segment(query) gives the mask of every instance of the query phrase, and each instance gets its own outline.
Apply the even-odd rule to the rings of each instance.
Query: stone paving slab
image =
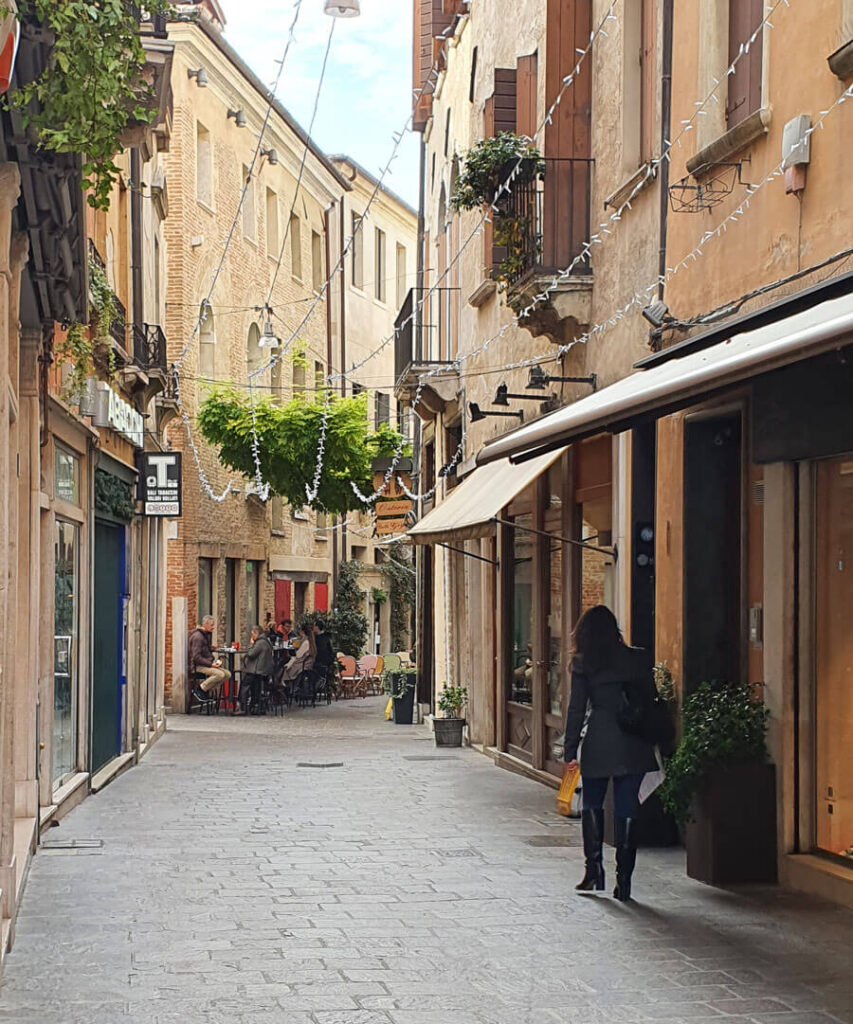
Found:
[[[553,791],[496,768],[484,757],[468,750],[437,755],[426,730],[384,723],[381,697],[292,713],[280,719],[172,718],[167,732],[141,763],[70,814],[48,837],[103,840],[96,850],[41,851],[34,860],[0,994],[0,1021],[18,1024],[595,1024],[702,1024],[853,1024],[853,913],[775,889],[714,890],[686,879],[682,851],[641,851],[635,881],[636,901],[626,907],[607,897],[576,895],[571,889],[582,871],[579,824],[556,816]],[[299,766],[344,761],[340,769]],[[540,845],[558,835],[560,846]]]

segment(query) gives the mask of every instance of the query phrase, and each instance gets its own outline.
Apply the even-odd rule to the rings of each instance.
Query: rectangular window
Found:
[[[271,519],[271,528],[273,533],[280,534],[284,532],[284,504],[283,499],[279,496],[274,496],[270,499]]]
[[[325,279],[325,266],[324,251],[322,235],[316,231],[312,231],[311,243],[312,261],[312,287],[315,293],[321,293]]]
[[[302,250],[301,227],[300,219],[296,214],[292,214],[290,220],[290,236],[291,270],[292,276],[298,280],[302,281]]]
[[[387,271],[386,264],[386,233],[377,227],[375,234],[375,296],[380,301],[385,301],[386,293],[386,283],[385,279]]]
[[[278,198],[276,193],[267,187],[265,208],[266,218],[266,239],[268,255],[278,259],[280,246],[278,212]]]
[[[304,395],[306,388],[306,378],[305,365],[300,362],[298,363],[294,362],[293,367],[293,388],[294,396],[299,395]]]
[[[363,263],[364,253],[363,244],[364,240],[363,231],[361,228],[361,218],[353,212],[352,217],[352,231],[353,239],[351,248],[352,260],[352,283],[355,288],[362,289],[364,284],[364,270]]]
[[[405,246],[398,243],[396,246],[396,306],[398,310],[402,307],[404,301],[407,293],[407,252]]]
[[[763,41],[760,31],[754,41],[750,41],[763,20],[763,0],[739,0],[729,3],[729,66],[736,62],[733,73],[728,80],[728,100],[726,108],[727,129],[731,129],[757,110],[761,106],[762,45]],[[738,56],[748,42],[749,50]]]
[[[472,52],[471,69],[470,73],[469,92],[469,102],[473,103],[475,98],[477,65],[478,59],[478,47],[474,45]]]
[[[260,584],[263,562],[247,560],[246,565],[246,593],[245,640],[248,641],[252,626],[258,623],[260,603]]]
[[[242,227],[244,238],[254,242],[256,238],[255,226],[256,218],[254,184],[250,168],[244,165],[242,169],[242,185],[245,189],[242,210]]]
[[[80,505],[80,492],[79,481],[80,473],[78,457],[57,445],[55,451],[55,483],[54,487],[55,497],[72,504]]]
[[[315,361],[314,366],[314,379],[315,389],[318,391],[323,391],[326,387],[326,372],[324,364],[319,361]]]
[[[198,562],[198,604],[197,617],[200,624],[204,616],[213,614],[213,560],[208,558],[200,558]]]
[[[77,716],[79,609],[81,604],[79,556],[79,526],[57,519],[55,527],[54,660],[54,700],[52,781],[59,786],[77,768]]]
[[[209,131],[199,122],[197,121],[196,150],[197,200],[210,208],[212,204],[213,180],[212,167],[212,144]]]
[[[654,124],[656,104],[655,33],[656,0],[626,0],[624,11],[623,87],[624,105],[623,130],[623,164],[626,172],[632,171],[654,156]]]
[[[390,395],[386,393],[377,391],[375,394],[375,421],[377,429],[382,424],[390,425]]]
[[[326,532],[328,527],[328,518],[326,512],[317,512],[316,517],[316,525],[317,531],[316,539],[320,541],[324,541],[328,540],[328,536]]]
[[[445,473],[448,489],[458,484],[457,468],[461,458],[458,454],[459,447],[463,440],[463,422],[459,419],[457,422],[447,427],[445,431],[445,448],[444,453],[445,465],[451,467]]]
[[[225,642],[231,644],[237,637],[236,601],[237,583],[237,571],[238,561],[234,559],[226,559],[225,564]]]

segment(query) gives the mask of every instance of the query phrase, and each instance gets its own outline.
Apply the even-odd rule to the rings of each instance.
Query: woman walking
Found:
[[[613,780],[617,876],[614,897],[625,902],[631,897],[631,879],[636,859],[636,819],[639,809],[639,790],[644,774],[658,767],[652,744],[641,737],[624,731],[618,722],[625,700],[625,688],[629,686],[636,701],[651,705],[656,693],[650,658],[645,651],[626,645],[614,616],[607,607],[600,605],[588,610],[579,620],[574,631],[574,655],[571,668],[571,693],[566,725],[564,758],[570,770],[578,766],[578,749],[585,720],[587,725],[580,753],[583,804],[582,827],[586,872],[576,889],[580,891],[605,890],[605,877],[602,854],[603,840],[603,805],[609,780]]]

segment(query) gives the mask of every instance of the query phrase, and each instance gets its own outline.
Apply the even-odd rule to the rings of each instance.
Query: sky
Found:
[[[331,18],[323,13],[324,0],[302,0],[294,42],[290,49],[277,96],[306,130],[310,122],[329,31],[335,25],[330,54],[313,133],[314,140],[329,154],[346,153],[377,177],[392,153],[394,135],[404,127],[411,109],[412,81],[412,4],[403,0],[361,0],[362,16],[351,19]],[[263,81],[272,84],[285,47],[294,11],[294,0],[219,0],[227,20],[225,36]],[[404,139],[384,183],[417,208],[418,186],[419,136],[409,133]]]

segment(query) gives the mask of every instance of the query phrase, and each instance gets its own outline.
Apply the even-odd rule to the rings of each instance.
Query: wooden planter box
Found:
[[[693,809],[694,820],[686,826],[687,874],[692,878],[713,885],[752,883],[771,884],[777,882],[777,856],[775,766],[771,764],[746,764],[716,771],[704,781],[694,800]]]
[[[433,721],[435,743],[436,747],[462,747],[463,731],[466,719],[458,718],[436,718]]]

